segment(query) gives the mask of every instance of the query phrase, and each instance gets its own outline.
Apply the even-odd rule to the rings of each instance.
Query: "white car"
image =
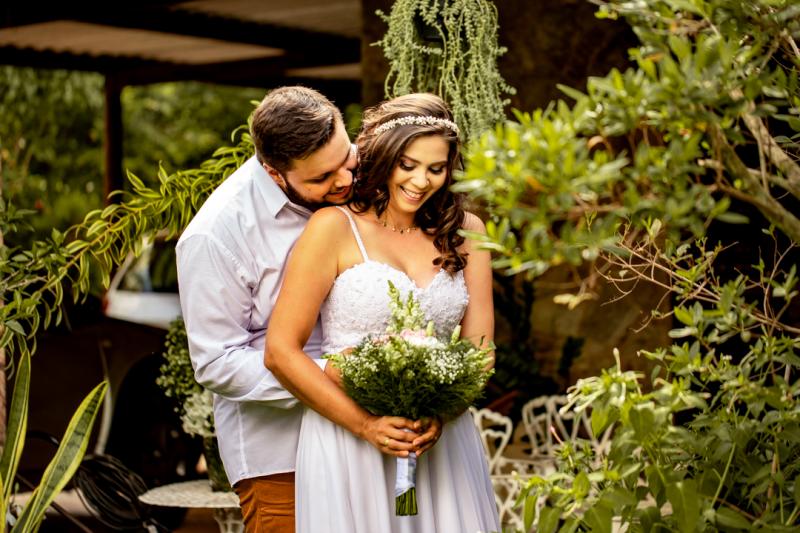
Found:
[[[138,257],[130,253],[112,279],[104,299],[103,306],[105,315],[112,318],[168,330],[170,322],[181,316],[180,300],[178,294],[174,241],[169,242],[159,239],[147,241]]]

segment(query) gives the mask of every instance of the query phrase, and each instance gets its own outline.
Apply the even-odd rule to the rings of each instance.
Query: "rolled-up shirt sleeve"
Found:
[[[298,402],[265,367],[263,349],[252,346],[262,346],[266,329],[250,330],[253,304],[253,279],[224,244],[213,237],[201,234],[192,236],[180,242],[177,248],[177,260],[181,306],[188,337],[190,355],[196,378],[199,383],[213,392],[232,401],[245,402],[266,402],[272,407],[293,408]],[[324,370],[326,361],[322,359],[313,359]],[[262,301],[260,305],[273,305]]]

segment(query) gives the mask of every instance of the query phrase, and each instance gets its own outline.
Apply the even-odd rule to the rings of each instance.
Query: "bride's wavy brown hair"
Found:
[[[445,181],[442,187],[424,203],[415,215],[414,224],[434,239],[434,244],[440,255],[432,263],[451,273],[464,269],[467,262],[466,253],[457,251],[465,239],[457,233],[463,226],[465,218],[462,195],[450,191],[454,170],[461,166],[460,143],[457,133],[442,124],[423,125],[411,124],[399,125],[378,134],[374,131],[381,125],[396,118],[430,116],[453,121],[453,115],[442,99],[434,94],[414,93],[385,101],[365,111],[360,132],[356,140],[359,153],[359,165],[356,173],[357,183],[351,205],[356,212],[364,212],[373,207],[379,218],[388,206],[389,196],[387,183],[400,161],[401,156],[412,141],[425,136],[440,136],[446,140],[449,147]]]

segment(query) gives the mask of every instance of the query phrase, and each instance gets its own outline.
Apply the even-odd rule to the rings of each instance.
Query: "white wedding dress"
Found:
[[[418,514],[414,516],[395,516],[395,494],[396,457],[383,454],[370,444],[307,408],[302,422],[297,459],[296,482],[296,532],[301,533],[468,533],[500,531],[497,509],[481,440],[469,412],[445,424],[440,440],[418,460],[416,486]],[[323,353],[334,353],[355,345],[368,335],[384,333],[390,319],[388,281],[392,281],[404,297],[412,291],[429,319],[434,321],[437,335],[448,337],[461,320],[468,302],[468,294],[462,271],[452,276],[442,269],[426,288],[419,287],[403,272],[383,263],[369,260],[353,218],[345,209],[341,209],[348,217],[364,260],[339,275],[322,307]]]

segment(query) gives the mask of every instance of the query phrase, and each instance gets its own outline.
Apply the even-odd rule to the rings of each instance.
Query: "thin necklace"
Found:
[[[381,223],[384,228],[387,228],[394,232],[401,234],[405,234],[417,229],[417,225],[412,225],[404,228],[395,225],[388,222],[388,213],[384,219],[378,218],[378,222]]]

